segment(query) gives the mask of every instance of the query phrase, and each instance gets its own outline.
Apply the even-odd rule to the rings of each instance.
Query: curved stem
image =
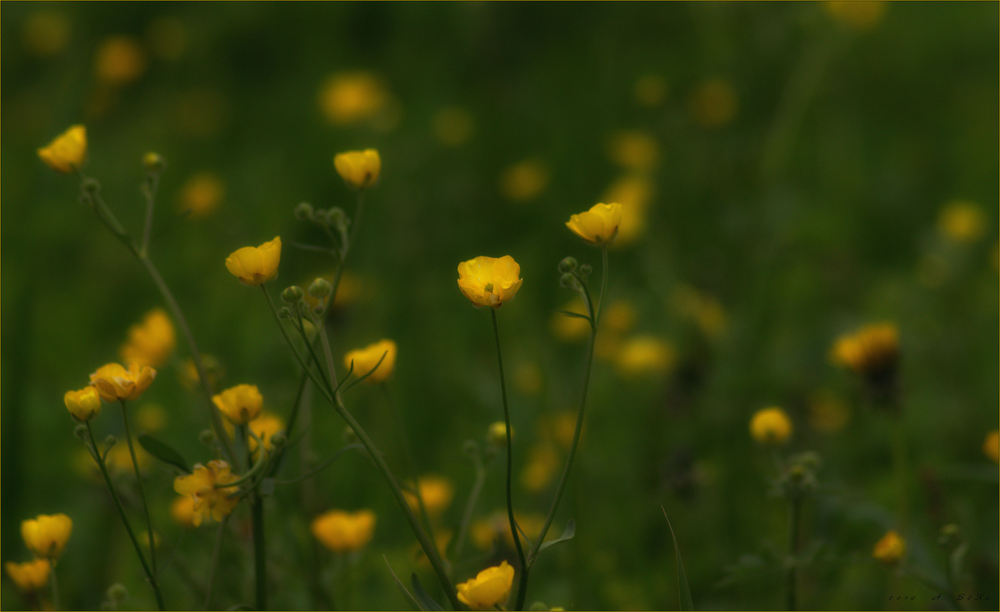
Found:
[[[126,404],[124,400],[120,400],[122,411],[124,426],[124,431],[133,466],[140,498],[141,499],[147,525],[147,530],[150,553],[150,560],[153,574],[157,573],[156,555],[155,551],[156,547],[151,518],[137,459],[132,440]]]

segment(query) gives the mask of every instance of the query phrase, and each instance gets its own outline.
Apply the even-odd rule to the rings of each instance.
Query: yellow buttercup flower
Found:
[[[369,148],[364,150],[343,152],[338,154],[334,157],[334,163],[336,170],[347,185],[355,189],[365,189],[373,185],[378,179],[381,168],[381,159],[378,150]]]
[[[51,569],[51,563],[46,559],[37,559],[32,561],[21,563],[9,562],[5,563],[5,568],[8,575],[20,590],[26,592],[30,592],[38,590],[44,587],[48,581]]]
[[[128,332],[128,338],[119,351],[124,361],[155,367],[161,366],[175,349],[176,337],[174,327],[169,317],[162,309],[157,308],[147,313],[141,322],[131,326]]]
[[[280,236],[256,247],[250,246],[243,247],[233,252],[226,258],[225,263],[227,270],[245,284],[249,286],[258,286],[276,277],[280,260],[282,244]]]
[[[174,489],[178,494],[188,496],[192,499],[194,515],[192,521],[193,525],[198,526],[208,518],[219,522],[232,511],[238,501],[233,495],[239,490],[237,486],[216,488],[217,484],[225,485],[239,479],[232,472],[228,463],[221,460],[213,460],[206,465],[196,464],[191,474],[177,476],[174,481]]]
[[[877,560],[889,565],[898,563],[904,556],[906,549],[905,541],[897,532],[890,530],[880,539],[876,543],[873,549],[872,556]]]
[[[654,336],[646,335],[638,335],[625,340],[617,352],[616,363],[618,370],[622,375],[631,377],[666,373],[673,365],[675,361],[675,351],[670,344]]]
[[[69,173],[81,167],[86,156],[87,150],[87,142],[86,127],[82,125],[74,125],[58,136],[46,146],[38,149],[37,153],[40,159],[53,169],[63,173]]]
[[[515,570],[505,560],[498,566],[490,567],[478,573],[476,577],[457,585],[457,596],[462,603],[475,610],[487,610],[506,601],[512,586]]]
[[[359,550],[363,547],[372,539],[376,520],[375,514],[370,510],[362,510],[352,513],[340,510],[331,510],[315,518],[311,524],[311,530],[313,534],[324,546],[335,552],[347,552]]]
[[[345,367],[349,368],[353,365],[353,375],[362,376],[371,372],[366,381],[374,383],[385,382],[393,373],[396,359],[397,347],[395,341],[384,339],[365,347],[351,351],[346,354],[344,359]]]
[[[1000,462],[1000,432],[997,430],[992,430],[986,437],[983,443],[982,449],[985,455],[995,462]]]
[[[417,485],[424,507],[429,515],[434,516],[440,514],[451,502],[455,491],[450,481],[440,476],[428,475],[419,478]],[[411,508],[416,512],[419,508],[419,502],[416,496],[409,491],[404,491],[404,495]]]
[[[792,424],[786,413],[780,407],[769,407],[758,411],[753,415],[749,426],[751,435],[757,442],[767,445],[777,445],[784,444],[792,434],[793,428]]]
[[[264,445],[265,452],[271,450],[272,446],[272,438],[277,434],[284,431],[285,425],[281,418],[272,414],[265,413],[249,422],[249,429]],[[250,452],[256,452],[259,445],[258,441],[251,436],[248,444]]]
[[[497,258],[481,256],[462,262],[458,266],[458,285],[463,294],[476,306],[498,307],[513,298],[521,287],[520,266],[510,255]]]
[[[96,54],[95,67],[97,75],[100,80],[113,85],[120,85],[133,81],[141,75],[146,66],[146,59],[144,51],[134,39],[126,36],[112,36],[103,41]]]
[[[597,203],[587,211],[572,215],[566,225],[569,229],[589,243],[598,246],[608,244],[615,238],[622,220],[622,208],[620,203]]]
[[[71,518],[64,513],[52,515],[40,515],[35,518],[22,521],[21,526],[21,534],[27,548],[40,558],[53,559],[58,558],[62,552],[71,534],[73,523]]]
[[[962,243],[970,243],[976,241],[984,234],[986,225],[986,218],[981,208],[975,203],[961,200],[957,200],[948,203],[941,212],[937,224],[939,232],[952,241]]]
[[[336,124],[352,123],[372,117],[387,105],[388,95],[380,79],[371,73],[359,71],[337,73],[328,78],[321,89],[319,96],[320,109],[329,121]]]
[[[183,212],[187,212],[194,218],[206,217],[216,210],[223,199],[225,194],[225,185],[219,177],[209,172],[201,172],[188,179],[181,188],[178,207]]]
[[[500,179],[500,186],[502,194],[508,199],[517,202],[525,202],[536,198],[544,192],[549,182],[549,172],[547,166],[539,159],[526,159],[511,165],[502,172]]]
[[[185,495],[179,496],[171,503],[170,512],[172,518],[180,525],[186,527],[191,527],[195,526],[195,503],[193,497]]]
[[[83,422],[88,421],[100,412],[101,404],[101,399],[97,390],[92,385],[79,390],[73,390],[67,391],[64,395],[64,402],[68,411],[77,420]]]
[[[150,367],[132,362],[127,369],[119,363],[109,363],[100,367],[90,375],[90,384],[96,388],[103,400],[110,402],[118,400],[135,400],[148,388],[155,378],[157,371]]]
[[[260,414],[264,400],[259,390],[255,385],[240,384],[229,388],[214,396],[213,401],[216,407],[234,424],[245,424],[256,418]]]
[[[878,377],[892,372],[897,364],[899,356],[899,341],[897,328],[892,323],[881,323],[863,327],[855,332],[839,337],[834,344],[831,357],[836,364],[846,367],[862,375]]]

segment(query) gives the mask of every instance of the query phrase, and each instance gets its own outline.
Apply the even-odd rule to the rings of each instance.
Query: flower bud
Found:
[[[284,306],[279,309],[278,313],[280,318],[289,318],[289,319],[293,317],[293,311],[286,306]]]
[[[142,158],[143,165],[147,172],[152,173],[160,173],[165,169],[166,165],[165,159],[159,154],[155,152],[147,152]]]
[[[579,269],[579,274],[584,278],[589,277],[593,270],[591,265],[587,264],[582,264]]]
[[[82,424],[78,424],[74,429],[74,436],[82,440],[87,440],[87,427]]]
[[[576,259],[570,256],[566,256],[568,257],[563,258],[558,265],[558,269],[560,273],[569,273],[574,271],[577,267],[578,263]]]
[[[104,441],[104,446],[108,448],[112,447],[117,444],[118,440],[116,436],[109,434]]]
[[[576,289],[580,286],[575,276],[571,273],[564,273],[560,278],[560,285],[565,288]]]
[[[210,429],[203,429],[199,434],[199,441],[203,444],[207,446],[211,446],[215,444],[217,440],[215,433]]]
[[[100,191],[100,182],[94,178],[88,177],[82,183],[82,190],[88,195],[92,196],[96,194]]]
[[[273,434],[270,438],[270,442],[273,448],[279,448],[283,446],[287,443],[287,438],[284,433],[280,432]]]
[[[330,282],[320,276],[314,280],[310,285],[308,289],[309,295],[318,299],[323,299],[329,296],[332,291],[332,286]]]
[[[328,224],[337,227],[346,226],[347,220],[347,216],[342,208],[335,206],[325,211]]]
[[[314,214],[314,210],[311,204],[307,202],[300,202],[294,209],[294,215],[297,220],[309,220],[313,218]]]
[[[282,292],[281,297],[283,301],[289,304],[295,304],[303,298],[303,290],[296,285],[293,285],[288,287]]]

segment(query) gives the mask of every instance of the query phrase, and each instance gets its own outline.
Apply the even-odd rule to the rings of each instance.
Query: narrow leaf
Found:
[[[415,573],[411,573],[411,582],[413,589],[414,596],[418,601],[422,610],[440,611],[444,608],[431,597],[426,592]]]
[[[539,548],[539,553],[557,544],[571,540],[575,537],[575,523],[572,519],[568,521],[561,535],[554,539],[544,542]]]
[[[661,504],[661,511],[662,511],[670,531],[675,556],[677,575],[679,606],[679,610],[693,610],[694,606],[686,573],[674,530],[664,507]]]
[[[386,556],[383,554],[383,559],[393,579],[397,586],[402,592],[406,598],[414,608],[424,611],[426,610],[409,590],[405,586],[394,571]]]
[[[565,310],[558,311],[563,315],[571,317],[584,319],[590,322],[590,316],[583,314]]]
[[[154,457],[164,462],[174,466],[187,473],[191,473],[191,468],[182,456],[170,446],[165,443],[146,434],[138,436],[138,440],[141,446]]]

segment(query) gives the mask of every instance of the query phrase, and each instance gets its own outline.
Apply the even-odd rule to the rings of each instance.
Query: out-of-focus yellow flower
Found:
[[[543,381],[542,373],[537,363],[521,361],[514,366],[513,378],[514,387],[520,392],[526,395],[535,395],[539,393],[542,387]]]
[[[864,30],[872,28],[881,21],[887,9],[886,3],[881,1],[861,0],[832,0],[825,3],[827,13],[837,21],[857,30]]]
[[[947,204],[941,212],[937,224],[939,232],[952,241],[962,243],[968,243],[975,242],[984,234],[986,221],[984,213],[978,205],[972,202],[961,200],[955,200]]]
[[[378,179],[381,168],[381,160],[379,152],[375,149],[370,148],[363,150],[342,152],[334,156],[334,168],[349,187],[360,190],[372,186]]]
[[[51,565],[48,559],[44,558],[22,563],[9,562],[5,563],[5,570],[18,589],[24,592],[33,592],[41,589],[47,584],[51,569]]]
[[[319,95],[319,106],[324,115],[331,123],[338,124],[352,123],[371,118],[386,106],[388,95],[381,80],[372,73],[360,71],[333,74],[324,82]]]
[[[481,550],[489,550],[495,541],[496,533],[492,520],[487,518],[474,520],[469,529],[469,534],[474,545]]]
[[[121,346],[120,353],[123,361],[154,367],[159,367],[165,362],[175,348],[176,336],[174,327],[169,317],[162,309],[157,308],[148,312],[140,323],[134,324],[129,328],[127,341]]]
[[[575,297],[564,305],[559,311],[553,313],[551,321],[551,329],[554,336],[559,340],[566,342],[580,341],[589,336],[591,331],[590,324],[583,318],[566,315],[562,311],[572,312],[580,314],[586,314],[586,308],[581,298]]]
[[[666,97],[667,91],[667,84],[665,80],[662,76],[653,74],[639,76],[634,85],[633,91],[636,102],[641,106],[654,107],[662,104]]]
[[[693,321],[704,335],[711,339],[717,339],[725,333],[727,326],[727,318],[724,308],[715,298],[688,285],[680,285],[671,290],[670,301],[671,305],[678,314]]]
[[[124,475],[128,477],[134,476],[134,470],[131,457],[131,453],[125,441],[114,444],[105,454],[105,460],[108,470],[116,474]],[[140,472],[146,471],[153,458],[140,446],[135,447],[137,465]]]
[[[65,49],[70,37],[70,22],[66,15],[60,12],[52,10],[40,10],[31,14],[25,21],[23,33],[23,40],[26,50],[33,55],[40,57],[50,57],[58,54]]]
[[[499,447],[505,447],[507,444],[507,427],[505,422],[501,421],[497,421],[490,424],[487,431],[487,439],[489,443]],[[511,432],[511,438],[513,439],[514,435],[514,431],[512,427]]]
[[[103,400],[110,402],[118,400],[135,400],[148,388],[155,378],[157,371],[151,367],[132,362],[127,369],[119,363],[109,363],[102,366],[90,375],[90,384],[96,388]]]
[[[615,238],[622,219],[622,208],[620,203],[597,203],[587,211],[571,215],[570,219],[565,223],[568,228],[588,243],[599,246],[608,244]]]
[[[675,351],[670,344],[654,336],[646,335],[636,335],[624,341],[617,355],[616,363],[618,370],[622,375],[630,377],[648,375],[663,374],[670,370],[675,361]]]
[[[474,129],[474,122],[471,114],[466,110],[460,107],[446,107],[438,111],[433,118],[433,132],[439,142],[450,147],[457,147],[466,143],[470,138]]]
[[[899,359],[899,337],[897,327],[890,323],[880,323],[863,327],[853,333],[843,335],[836,340],[833,346],[831,357],[835,364],[845,367],[865,376],[879,376],[893,371]]]
[[[62,173],[69,173],[81,167],[86,157],[87,149],[87,140],[86,127],[82,125],[74,125],[58,136],[46,146],[37,150],[38,157],[51,168]]]
[[[612,162],[628,169],[640,171],[647,171],[654,167],[659,159],[659,147],[656,141],[650,134],[636,130],[627,130],[614,133],[608,143],[608,155]]]
[[[167,416],[165,411],[161,405],[152,403],[148,403],[141,406],[136,413],[136,422],[139,430],[146,433],[153,433],[161,430],[166,426],[167,420]]]
[[[263,403],[263,398],[257,386],[246,384],[240,384],[229,388],[214,396],[213,401],[216,407],[235,425],[246,424],[257,418],[261,411]]]
[[[433,517],[438,515],[450,505],[455,491],[450,481],[443,477],[435,475],[428,475],[418,478],[417,487],[424,507],[429,515]],[[403,491],[410,508],[415,512],[419,510],[419,501],[415,495],[409,491]]]
[[[627,301],[618,299],[610,303],[601,315],[601,321],[609,332],[623,334],[629,332],[634,326],[636,319],[636,312],[632,305]]]
[[[170,511],[171,517],[180,525],[186,527],[195,527],[195,503],[193,497],[186,495],[176,497],[171,504]]]
[[[135,80],[142,74],[146,66],[146,59],[145,54],[138,42],[131,37],[118,35],[106,38],[98,48],[95,61],[95,68],[98,79],[112,85],[122,85]]]
[[[180,19],[173,17],[158,17],[152,21],[147,29],[146,34],[150,49],[155,56],[168,61],[176,61],[183,55],[187,45],[187,35],[184,24]]]
[[[206,371],[206,377],[208,378],[209,388],[216,388],[224,373],[222,365],[215,356],[208,354],[201,354],[202,364]],[[197,369],[193,360],[189,358],[183,362],[178,374],[179,378],[182,385],[189,390],[197,389],[200,383]]]
[[[190,177],[181,188],[178,203],[178,209],[189,214],[193,218],[200,218],[208,216],[216,210],[223,199],[225,194],[225,185],[218,176],[210,172],[201,172]]]
[[[872,556],[877,560],[890,565],[898,563],[905,554],[906,548],[905,541],[897,532],[890,530],[880,539],[876,543],[873,549]]]
[[[249,286],[258,286],[276,277],[280,260],[282,244],[279,236],[256,247],[252,246],[243,247],[233,252],[225,259],[226,269],[243,283]]]
[[[83,422],[88,421],[100,412],[101,404],[101,399],[97,390],[92,385],[79,390],[73,390],[67,391],[64,395],[64,402],[67,409],[76,420]]]
[[[531,492],[536,493],[544,489],[551,481],[555,474],[559,464],[559,456],[551,444],[543,443],[533,447],[529,453],[527,461],[521,475],[521,482],[525,489]]]
[[[815,394],[809,401],[809,417],[811,428],[824,433],[835,433],[843,429],[850,418],[850,409],[845,403],[828,391]]]
[[[475,610],[489,610],[506,601],[509,595],[515,574],[514,568],[503,560],[499,566],[490,567],[478,573],[476,577],[457,585],[457,596],[462,603]]]
[[[21,521],[21,534],[25,544],[37,557],[53,560],[59,557],[64,549],[72,531],[73,523],[71,518],[64,513],[52,515],[40,515],[34,518]]]
[[[191,497],[193,504],[193,512],[192,525],[198,526],[207,519],[219,521],[232,512],[238,501],[233,495],[239,490],[237,486],[216,488],[216,485],[224,485],[235,481],[239,478],[232,473],[228,463],[221,460],[212,460],[206,465],[196,464],[191,474],[177,476],[174,481],[174,489],[178,494]]]
[[[633,174],[621,178],[614,182],[606,191],[603,200],[620,203],[622,207],[622,216],[617,235],[614,242],[614,247],[621,247],[632,243],[645,232],[647,211],[653,192],[652,182],[644,176],[637,174]]]
[[[497,308],[514,297],[520,288],[523,280],[520,276],[520,266],[510,255],[498,258],[479,256],[460,263],[457,268],[459,276],[457,283],[462,293],[476,306],[487,306]]]
[[[713,78],[700,83],[695,89],[690,97],[689,106],[690,111],[696,122],[704,128],[716,128],[724,126],[731,122],[738,110],[738,101],[736,93],[731,84],[726,80],[718,78]]]
[[[509,200],[517,202],[524,202],[535,199],[545,191],[549,181],[549,171],[545,163],[538,159],[530,158],[515,163],[503,170],[500,177],[500,189],[503,196]]]
[[[372,539],[376,520],[375,514],[370,510],[366,509],[351,513],[340,510],[331,510],[315,518],[311,524],[311,530],[314,536],[326,547],[332,551],[342,553],[361,549]]]
[[[1000,462],[1000,432],[997,430],[993,430],[987,434],[982,447],[983,453],[993,461],[996,462]]]
[[[259,439],[263,442],[264,448],[266,452],[272,449],[272,438],[277,434],[284,431],[285,426],[283,420],[279,417],[270,413],[265,413],[249,422],[249,430],[256,438],[250,436],[248,445],[251,452],[256,452],[259,445],[257,439]]]
[[[757,411],[751,419],[749,427],[751,435],[757,442],[767,445],[780,445],[785,443],[791,436],[793,429],[792,423],[785,412],[780,407],[769,407]]]
[[[383,382],[389,378],[394,370],[397,352],[397,344],[393,341],[386,338],[365,347],[353,350],[347,353],[344,359],[345,367],[349,368],[353,365],[353,372],[356,377],[371,373],[365,381],[373,383]]]
[[[571,445],[575,432],[577,416],[575,412],[571,411],[562,411],[552,416],[548,421],[547,425],[548,435],[558,444],[567,450]]]

